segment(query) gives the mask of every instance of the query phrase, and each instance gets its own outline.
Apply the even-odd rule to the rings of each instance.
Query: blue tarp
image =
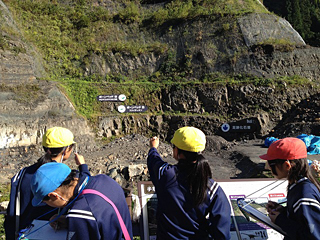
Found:
[[[275,141],[280,140],[277,138],[273,137],[269,137],[267,138],[266,138],[264,143],[266,147],[268,147]]]
[[[313,140],[314,135],[300,134],[302,135],[297,136],[297,138],[301,139],[306,144],[307,148],[310,146],[311,142],[312,138]]]
[[[313,155],[320,154],[320,137],[318,136],[303,134],[300,135],[296,137],[300,139],[306,144],[308,154],[311,155]],[[273,142],[278,140],[278,138],[273,137],[269,137],[265,139],[265,146],[268,147],[273,143]]]

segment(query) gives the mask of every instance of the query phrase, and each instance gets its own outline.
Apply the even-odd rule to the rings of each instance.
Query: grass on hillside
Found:
[[[3,184],[1,185],[0,186],[0,202],[7,201],[9,201],[10,197],[10,184]],[[0,239],[5,239],[5,233],[3,224],[4,222],[4,216],[2,213],[0,216]]]
[[[267,12],[256,0],[245,0],[241,3],[237,0],[211,1],[189,1],[174,0],[159,9],[147,9],[137,1],[113,1],[110,7],[114,11],[98,6],[93,6],[91,1],[67,1],[63,4],[56,1],[34,0],[4,0],[5,4],[9,7],[28,41],[35,45],[46,61],[46,69],[55,80],[67,76],[73,78],[83,77],[83,73],[79,70],[81,65],[91,63],[87,57],[91,52],[103,55],[114,54],[118,52],[125,53],[135,56],[147,52],[162,53],[168,50],[168,45],[157,41],[148,41],[142,36],[127,34],[133,31],[138,32],[142,30],[145,22],[149,22],[153,25],[159,26],[165,22],[185,20],[189,20],[201,16],[239,15],[251,12]],[[5,44],[4,38],[0,38],[0,46]]]
[[[168,21],[189,20],[199,17],[207,16],[208,17],[214,16],[235,15],[243,15],[249,13],[255,12],[260,13],[269,13],[257,0],[245,0],[243,1],[233,0],[215,1],[189,0],[187,1],[172,1],[167,4],[164,8],[161,8],[148,16],[150,22],[154,25],[159,26]]]
[[[15,0],[4,0],[3,2],[8,6],[27,41],[33,44],[44,60],[46,70],[49,74],[49,79],[59,82],[63,90],[74,104],[78,113],[90,119],[104,114],[102,106],[96,99],[97,95],[124,93],[127,97],[127,104],[137,103],[148,105],[149,109],[155,109],[160,103],[158,97],[162,89],[174,84],[182,85],[199,83],[236,84],[250,83],[263,85],[276,84],[273,80],[246,76],[230,76],[222,74],[209,74],[200,79],[189,79],[188,66],[191,62],[186,62],[185,66],[178,66],[174,52],[168,45],[157,40],[146,39],[143,35],[132,34],[132,32],[143,33],[147,26],[160,29],[162,24],[168,22],[177,24],[182,21],[190,20],[200,17],[220,17],[226,15],[237,17],[252,12],[268,12],[257,0],[216,0],[212,1],[206,0],[185,1],[177,0],[171,1],[165,5],[157,8],[147,8],[138,1],[132,1],[118,0],[110,2],[109,9],[92,5],[92,1],[88,0],[75,1],[71,0],[63,1],[27,0],[23,1]],[[93,75],[85,76],[83,69],[94,61],[89,57],[93,53],[106,58],[111,54],[125,53],[134,56],[145,53],[151,53],[160,54],[166,52],[167,58],[165,62],[157,72],[150,76],[146,76],[138,73],[134,76],[113,75],[109,74],[104,77]],[[0,48],[6,47],[7,39],[0,36]],[[27,95],[21,90],[21,101],[28,101]],[[231,27],[226,23],[221,27],[226,30]],[[300,81],[294,78],[294,82]]]
[[[96,98],[99,95],[125,94],[127,98],[125,105],[147,105],[150,111],[154,114],[159,114],[157,109],[161,109],[161,100],[160,98],[162,89],[170,88],[173,86],[177,86],[182,89],[192,86],[200,85],[204,83],[211,87],[217,87],[228,84],[233,85],[238,85],[251,84],[257,86],[272,86],[282,90],[286,85],[291,86],[308,86],[312,84],[309,80],[298,76],[286,77],[279,77],[275,79],[267,79],[244,75],[230,76],[222,74],[216,74],[214,75],[209,75],[200,82],[191,82],[186,79],[185,82],[164,81],[161,83],[139,82],[123,83],[120,84],[114,81],[109,83],[85,81],[76,79],[68,79],[61,81],[61,85],[71,100],[73,102],[78,113],[93,121],[95,116],[104,116],[112,114],[119,114],[115,109],[112,113],[104,111],[103,107],[104,103],[98,102]],[[170,112],[170,114],[179,115],[189,115],[193,113],[182,113]],[[203,115],[207,113],[202,113]]]

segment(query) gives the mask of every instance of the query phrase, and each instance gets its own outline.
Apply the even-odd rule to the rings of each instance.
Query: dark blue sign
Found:
[[[247,133],[254,132],[257,130],[257,126],[258,124],[256,119],[244,119],[246,120],[241,120],[236,122],[226,123],[225,123],[221,126],[221,130],[226,133],[239,132]]]

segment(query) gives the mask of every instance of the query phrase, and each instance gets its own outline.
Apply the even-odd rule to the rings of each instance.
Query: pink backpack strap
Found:
[[[92,189],[84,189],[80,195],[80,196],[84,194],[94,194],[99,196],[109,203],[114,209],[117,215],[122,231],[125,238],[125,240],[131,240],[131,238],[126,227],[122,218],[116,206],[110,199],[100,192]]]

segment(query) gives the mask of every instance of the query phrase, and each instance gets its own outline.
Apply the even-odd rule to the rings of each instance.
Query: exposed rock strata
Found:
[[[160,96],[161,102],[157,108],[162,109],[169,114],[153,116],[148,114],[144,114],[128,116],[119,114],[116,116],[113,115],[100,118],[98,135],[108,137],[115,135],[124,135],[130,133],[137,133],[142,134],[151,133],[158,134],[165,139],[169,139],[172,135],[174,130],[183,125],[191,125],[196,126],[204,130],[206,134],[213,135],[218,134],[230,140],[235,139],[262,137],[267,135],[271,132],[278,122],[286,118],[288,112],[292,112],[304,102],[308,101],[309,105],[317,106],[319,90],[313,87],[301,86],[289,86],[285,85],[276,87],[274,86],[266,87],[250,85],[240,86],[221,86],[215,84],[187,85],[178,87],[174,86],[163,89]],[[221,130],[221,125],[225,122],[235,122],[245,119],[254,119],[257,124],[257,130],[253,133],[224,134]],[[184,116],[183,113],[194,114],[190,116]],[[178,112],[181,116],[174,116]],[[104,107],[108,108],[107,102]],[[316,123],[314,119],[311,123]]]

